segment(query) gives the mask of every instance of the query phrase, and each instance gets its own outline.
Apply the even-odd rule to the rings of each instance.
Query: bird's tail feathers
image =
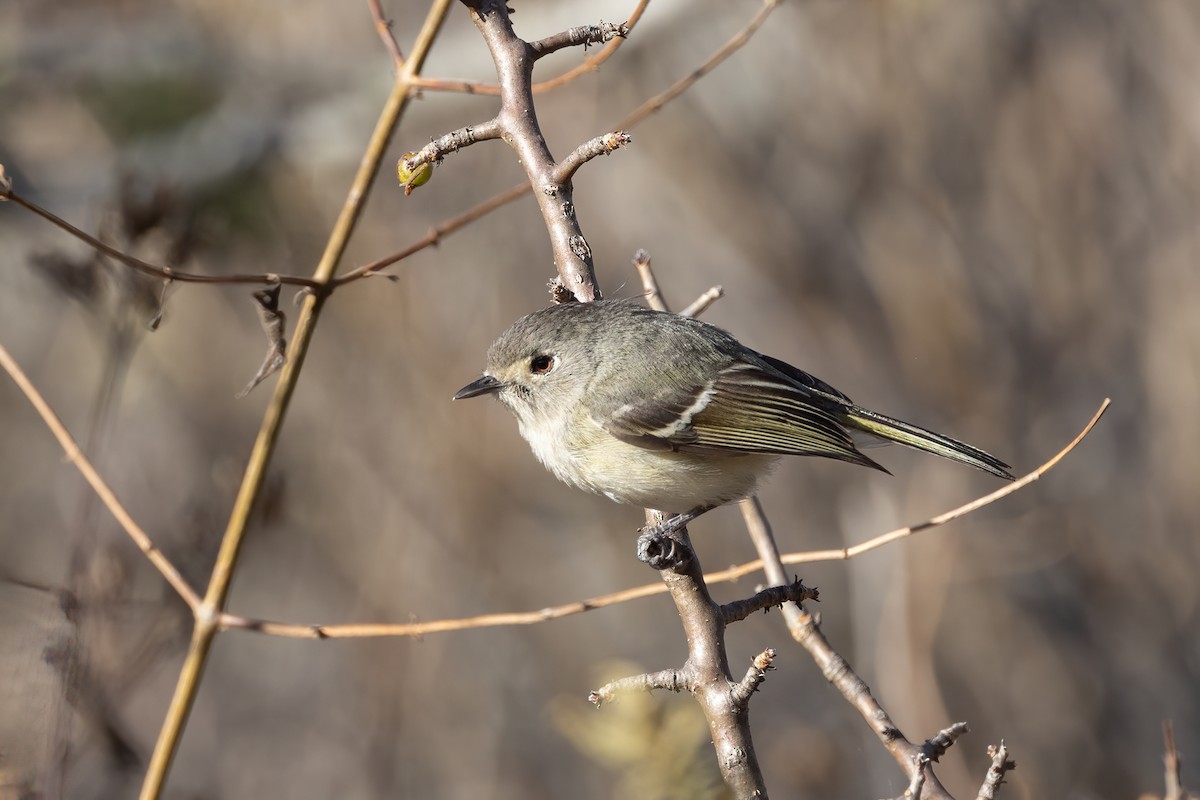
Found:
[[[903,421],[855,406],[851,406],[842,411],[843,421],[849,427],[860,430],[884,440],[897,443],[970,465],[1007,480],[1016,479],[1009,471],[1009,465],[984,451],[951,438]]]

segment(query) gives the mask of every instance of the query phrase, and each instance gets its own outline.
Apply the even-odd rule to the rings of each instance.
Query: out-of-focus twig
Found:
[[[0,364],[29,400],[59,443],[69,461],[73,464],[135,544],[181,598],[193,609],[199,606],[200,598],[196,590],[191,587],[171,562],[154,544],[149,535],[137,524],[87,458],[51,407],[4,347],[0,344]]]
[[[1164,800],[1188,800],[1189,794],[1185,788],[1182,780],[1180,758],[1176,743],[1172,720],[1163,720],[1162,726],[1164,745],[1164,758],[1165,787]]]
[[[985,779],[977,795],[977,800],[995,800],[1006,773],[1016,768],[1016,763],[1008,759],[1008,751],[1005,743],[1002,739],[999,746],[989,745],[988,754],[992,759]]]
[[[356,268],[346,273],[334,282],[335,287],[360,279],[396,263],[426,248],[437,244],[441,238],[459,230],[467,224],[533,191],[530,182],[522,182],[488,199],[458,216],[438,225],[424,237],[403,250]],[[625,119],[640,121],[661,108],[695,83],[699,76],[706,74],[737,49],[744,45],[757,30],[779,0],[767,1],[751,21],[715,52],[697,69],[678,81],[657,97],[653,108],[640,107]],[[622,124],[614,127],[622,130],[634,127],[634,124]],[[610,47],[623,40],[618,39],[605,47]],[[628,26],[633,27],[632,16]]]
[[[967,727],[962,723],[952,726],[918,747],[906,739],[874,696],[867,685],[828,641],[820,629],[819,618],[795,604],[787,604],[781,608],[790,633],[811,655],[827,678],[859,713],[912,781],[917,779],[916,769],[924,773],[921,791],[926,798],[950,798],[928,765],[928,760],[936,760]],[[885,534],[855,548],[800,555],[798,559],[781,558],[765,515],[756,498],[741,502],[741,507],[752,539],[761,557],[758,563],[770,582],[777,585],[788,582],[783,564],[840,557],[847,558],[962,516],[1033,482],[1056,464],[1088,434],[1106,410],[1110,401],[1106,399],[1085,428],[1065,449],[1029,475],[991,494],[920,524]]]
[[[404,57],[392,30],[392,21],[386,17],[381,6],[381,0],[368,0],[368,4],[376,30],[393,61],[397,73],[404,68]]]
[[[597,25],[576,26],[537,41],[529,42],[529,50],[535,60],[569,47],[582,46],[585,50],[589,45],[604,44],[620,39],[626,38],[629,32],[629,26],[623,23],[601,23]]]
[[[332,625],[288,623],[249,618],[223,613],[218,623],[224,628],[234,628],[290,638],[326,639],[331,638],[412,637],[477,628],[536,624],[663,593],[667,590],[662,584],[649,584],[597,597],[533,611],[495,614],[403,624],[377,623]],[[1084,429],[1062,450],[1031,473],[995,492],[943,513],[925,522],[880,535],[862,544],[845,549],[783,554],[779,559],[785,565],[847,559],[906,537],[959,518],[981,508],[1034,481],[1054,467],[1088,435],[1110,404],[1107,398]],[[708,584],[735,581],[763,569],[764,560],[758,559],[728,569],[706,573],[704,579]],[[750,524],[760,526],[766,518],[753,514],[752,501],[743,501],[742,509]]]
[[[700,66],[659,94],[645,102],[619,122],[615,127],[619,129],[627,129],[633,127],[677,97],[710,72],[749,41],[779,4],[781,0],[763,0],[762,6],[754,18],[711,56]]]
[[[154,800],[159,797],[198,689],[214,636],[221,630],[220,623],[250,515],[261,488],[318,319],[335,272],[367,200],[380,163],[395,128],[412,95],[411,79],[421,68],[448,10],[451,0],[434,0],[414,44],[412,55],[401,70],[384,105],[347,196],[312,278],[317,290],[305,296],[287,358],[255,441],[203,600],[195,610],[195,623],[192,638],[142,786],[140,800]]]
[[[680,316],[689,317],[696,317],[703,312],[717,300],[724,296],[724,291],[722,286],[716,285],[707,290],[689,305],[679,312]]]
[[[608,155],[621,147],[628,145],[631,141],[630,135],[623,131],[616,131],[593,138],[578,147],[558,164],[553,176],[556,182],[565,183],[571,179],[581,166],[600,155]]]
[[[563,86],[583,74],[597,71],[602,64],[615,53],[638,22],[650,0],[639,0],[638,4],[624,24],[625,32],[623,36],[614,38],[610,41],[595,55],[586,59],[579,65],[553,78],[533,84],[532,91],[537,94]],[[440,91],[497,96],[500,94],[500,85],[477,81],[429,78],[421,77],[416,82],[417,88]]]
[[[138,259],[119,250],[80,229],[11,189],[0,186],[0,197],[23,207],[46,220],[114,260],[139,272],[166,280],[190,283],[223,284],[270,284],[277,283],[318,289],[318,285],[314,279],[288,275],[260,274],[209,275],[187,272],[164,266],[157,266]]]
[[[642,283],[647,305],[651,308],[658,311],[667,311],[668,307],[665,302],[652,267],[652,260],[650,254],[645,249],[640,249],[634,254],[633,263]]]

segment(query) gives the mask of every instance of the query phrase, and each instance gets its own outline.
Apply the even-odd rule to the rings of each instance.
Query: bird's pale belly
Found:
[[[597,428],[586,432],[582,442],[577,438],[569,448],[557,436],[533,435],[522,425],[522,431],[538,459],[560,480],[578,488],[608,497],[615,502],[673,512],[682,512],[701,506],[715,506],[750,496],[778,456],[764,454],[728,455],[699,455],[667,450],[652,450],[624,442]]]

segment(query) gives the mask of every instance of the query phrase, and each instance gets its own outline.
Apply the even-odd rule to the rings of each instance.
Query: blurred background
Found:
[[[808,565],[799,574],[821,590],[824,629],[913,741],[961,719],[972,728],[937,769],[956,796],[974,796],[987,766],[985,747],[1004,738],[1017,762],[1002,797],[1133,798],[1163,793],[1161,720],[1173,718],[1191,784],[1200,758],[1200,268],[1200,6],[1189,0],[812,0],[782,4],[748,46],[633,133],[633,147],[589,165],[575,178],[577,208],[608,296],[638,295],[632,253],[648,248],[668,300],[678,309],[715,283],[727,292],[705,317],[757,348],[810,370],[869,407],[943,431],[1030,470],[1070,440],[1107,395],[1115,404],[1091,438],[1044,480],[961,521],[848,562]],[[537,207],[527,197],[372,279],[339,290],[324,312],[233,585],[232,612],[298,622],[408,621],[540,608],[657,580],[633,555],[640,512],[561,486],[537,464],[498,403],[448,401],[481,368],[488,343],[517,317],[544,304],[553,266]],[[0,5],[0,159],[23,194],[146,259],[206,273],[312,272],[393,76],[364,3],[202,0],[20,1]],[[294,797],[669,798],[720,796],[704,724],[691,700],[661,693],[593,711],[584,698],[608,676],[681,665],[687,649],[671,602],[662,596],[535,626],[382,641],[291,641],[232,631],[219,638],[168,786],[174,798]],[[171,286],[155,333],[161,287],[108,262],[23,209],[0,206],[0,340],[26,368],[133,514],[196,586],[204,584],[271,386],[236,401],[265,350],[248,287]],[[14,384],[0,380],[0,797],[107,798],[135,795],[191,632],[188,615],[92,496]],[[906,782],[886,752],[770,613],[729,630],[735,674],[767,645],[781,652],[751,711],[757,748],[773,794],[801,798],[898,796]],[[988,475],[893,448],[873,453],[896,477],[819,459],[783,463],[761,495],[785,552],[850,545],[996,489]],[[559,157],[698,65],[757,11],[758,3],[654,1],[632,37],[601,70],[539,99],[545,135]],[[391,172],[398,155],[495,112],[494,98],[428,93],[405,116],[344,268],[402,249],[434,225],[524,178],[511,150],[493,141],[448,158],[429,184],[405,199]],[[517,32],[531,40],[577,24],[625,19],[633,2],[515,2]],[[425,74],[490,80],[491,62],[464,9],[452,10]],[[710,569],[754,558],[735,507],[692,526],[701,561]],[[406,51],[426,11],[420,2],[384,3]],[[577,49],[538,65],[545,78],[580,62]],[[713,589],[722,602],[753,592],[751,579]]]

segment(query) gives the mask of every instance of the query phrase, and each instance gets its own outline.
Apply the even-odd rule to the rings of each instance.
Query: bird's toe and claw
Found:
[[[674,569],[688,562],[693,556],[693,551],[684,530],[691,521],[707,511],[710,507],[701,507],[685,513],[673,516],[655,525],[642,528],[637,541],[637,555],[639,560],[656,570]]]

